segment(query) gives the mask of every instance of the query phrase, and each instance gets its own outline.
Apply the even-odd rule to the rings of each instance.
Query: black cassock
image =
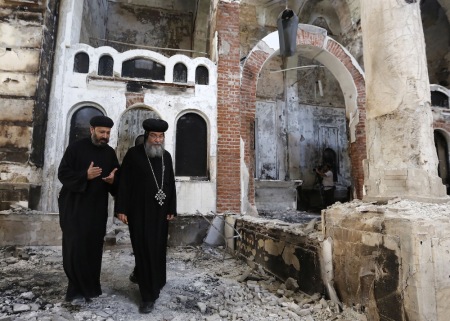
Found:
[[[114,168],[120,168],[114,149],[109,146],[97,146],[92,143],[90,138],[84,138],[68,146],[62,159],[58,171],[58,177],[63,185],[58,200],[63,241],[63,267],[69,281],[66,297],[67,301],[78,296],[89,298],[98,296],[102,293],[100,283],[102,252],[108,213],[108,193],[115,194],[115,186],[105,182],[100,178],[109,176]],[[91,163],[102,169],[102,175],[94,179],[87,181],[87,171]]]
[[[174,175],[171,155],[166,150],[163,156],[165,169],[164,176],[163,190],[166,196],[162,207],[155,198],[157,191],[157,186],[149,164],[150,160],[159,187],[161,187],[162,175],[162,157],[147,158],[143,143],[129,149],[122,163],[119,179],[119,188],[115,205],[115,212],[127,215],[131,241],[135,257],[136,271],[142,301],[155,301],[159,296],[160,291],[166,282],[166,254],[168,231],[167,213],[176,215],[176,193]]]

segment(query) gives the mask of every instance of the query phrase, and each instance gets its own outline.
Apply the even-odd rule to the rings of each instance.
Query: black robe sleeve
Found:
[[[69,146],[64,154],[58,169],[58,178],[65,187],[72,192],[84,192],[87,188],[87,182],[88,184],[87,175],[87,168],[83,170],[76,170],[77,167],[75,163],[77,159],[76,155],[76,151],[74,147]]]
[[[117,188],[117,192],[115,202],[115,215],[120,214],[124,214],[128,216],[130,213],[128,206],[130,201],[130,193],[131,189],[130,187],[132,183],[131,181],[132,175],[131,171],[130,150],[128,150],[122,162],[122,164],[118,173]]]

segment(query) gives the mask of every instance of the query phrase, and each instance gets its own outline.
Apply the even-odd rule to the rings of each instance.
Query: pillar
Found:
[[[422,27],[419,1],[407,0],[385,0],[381,1],[361,0],[361,16],[364,50],[364,62],[366,74],[367,115],[366,119],[367,141],[367,159],[364,164],[365,176],[365,200],[381,200],[396,197],[425,201],[444,201],[448,200],[444,186],[437,173],[438,162],[434,144],[430,98],[430,92],[423,31]]]
[[[218,92],[217,111],[218,116],[217,121],[218,134],[217,157],[217,210],[219,213],[228,212],[240,213],[241,195],[240,181],[241,177],[240,164],[241,153],[240,146],[240,124],[241,120],[240,107],[240,57],[239,34],[239,3],[227,1],[219,1],[216,9],[215,30],[217,34],[218,41],[217,56],[217,68],[218,72],[217,87]]]

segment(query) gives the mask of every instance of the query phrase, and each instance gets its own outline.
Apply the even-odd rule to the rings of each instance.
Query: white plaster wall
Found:
[[[167,58],[155,52],[144,50],[132,50],[121,53],[110,47],[93,48],[85,44],[76,44],[65,49],[61,60],[64,64],[58,67],[55,78],[58,89],[52,97],[53,102],[49,111],[49,126],[46,134],[52,143],[46,145],[46,164],[44,170],[44,182],[41,208],[46,211],[57,212],[57,198],[61,185],[57,178],[57,168],[67,146],[70,128],[70,121],[73,114],[80,107],[87,105],[96,106],[115,122],[116,126],[111,131],[110,145],[114,148],[118,145],[118,126],[120,119],[126,108],[126,82],[133,79],[120,77],[122,69],[122,62],[134,58],[148,58],[166,66],[166,81],[153,81],[157,88],[145,92],[144,104],[155,111],[169,123],[169,130],[166,134],[166,148],[175,160],[175,131],[177,119],[186,112],[196,112],[204,118],[208,127],[208,153],[210,177],[210,181],[191,181],[185,178],[181,178],[177,181],[178,213],[205,213],[216,210],[216,176],[217,114],[216,110],[217,104],[216,66],[209,60],[201,57],[193,59],[182,55],[177,55]],[[175,87],[165,87],[164,84],[173,82],[173,66],[179,62],[185,63],[188,71],[187,85],[191,87],[184,91],[179,90]],[[100,57],[106,54],[110,55],[114,60],[114,77],[97,77],[98,62]],[[74,55],[79,52],[85,52],[90,56],[89,74],[73,73],[73,67]],[[209,85],[195,85],[195,69],[200,65],[209,68]]]

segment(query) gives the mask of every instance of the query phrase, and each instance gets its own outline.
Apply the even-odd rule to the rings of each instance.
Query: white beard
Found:
[[[144,146],[146,154],[150,158],[158,157],[162,157],[162,156],[164,152],[164,144],[156,145],[152,145],[147,142],[146,141]]]

